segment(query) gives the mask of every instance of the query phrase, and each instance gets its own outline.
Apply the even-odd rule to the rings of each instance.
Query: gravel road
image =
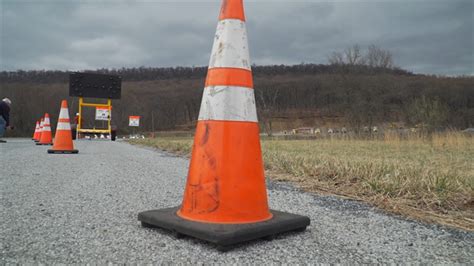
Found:
[[[11,263],[137,263],[253,263],[349,263],[457,263],[474,264],[474,234],[440,226],[428,225],[385,214],[365,204],[329,196],[320,196],[299,191],[287,183],[268,182],[268,191],[271,208],[306,215],[311,218],[311,225],[304,233],[291,233],[279,236],[274,241],[258,241],[243,245],[227,253],[217,252],[214,247],[190,238],[176,239],[170,234],[160,230],[142,228],[137,220],[138,211],[175,206],[180,203],[187,173],[188,160],[150,149],[133,146],[123,142],[95,141],[76,141],[79,155],[49,155],[45,153],[49,147],[34,145],[30,139],[9,139],[7,144],[0,144],[0,159],[1,219],[0,237],[1,253],[0,264]]]

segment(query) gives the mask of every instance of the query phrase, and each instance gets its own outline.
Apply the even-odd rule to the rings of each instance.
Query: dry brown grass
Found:
[[[139,139],[132,139],[128,141],[133,144],[134,144],[147,146],[174,153],[180,155],[187,156],[190,154],[193,141],[192,137],[178,137],[166,136],[164,137],[153,138]]]
[[[414,135],[401,137],[387,134],[382,140],[351,140],[331,139],[309,140],[281,140],[263,139],[262,144],[263,156],[267,173],[275,180],[291,181],[308,191],[339,195],[371,203],[391,212],[425,221],[445,224],[474,231],[474,141],[472,137],[455,132],[427,136]],[[182,154],[189,154],[192,146],[192,138],[168,138],[136,140],[132,143],[146,145]]]

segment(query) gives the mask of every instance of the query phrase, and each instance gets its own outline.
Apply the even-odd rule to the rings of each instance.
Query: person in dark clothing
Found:
[[[10,113],[11,100],[7,98],[4,98],[0,103],[0,143],[3,143],[7,141],[1,140],[7,128],[12,128],[10,125],[9,113]]]

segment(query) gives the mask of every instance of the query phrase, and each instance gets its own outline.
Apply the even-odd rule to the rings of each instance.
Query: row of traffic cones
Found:
[[[55,134],[54,143],[53,142],[49,114],[47,113],[38,121],[36,123],[35,131],[32,138],[36,143],[36,145],[53,145],[52,149],[48,149],[48,153],[52,154],[65,153],[77,154],[78,150],[74,149],[68,108],[67,101],[63,100],[62,102]]]

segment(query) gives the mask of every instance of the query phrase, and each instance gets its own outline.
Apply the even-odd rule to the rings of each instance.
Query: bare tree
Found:
[[[339,52],[335,51],[328,56],[328,62],[332,65],[337,65],[342,66],[346,65],[350,66],[363,65],[379,68],[394,69],[393,57],[391,52],[383,49],[375,45],[370,45],[367,50],[367,52],[364,56],[359,45],[355,44],[355,45],[346,48],[343,52]]]
[[[330,53],[332,54],[328,56],[328,62],[332,65],[360,65],[364,64],[365,59],[361,51],[360,46],[356,44],[350,47],[348,47],[342,52],[336,52]]]
[[[328,58],[328,62],[332,65],[343,65],[345,64],[344,59],[344,57],[342,53],[338,52],[334,52],[329,55]]]
[[[259,111],[259,117],[264,126],[265,130],[268,136],[272,136],[273,131],[272,126],[272,114],[275,110],[276,103],[280,95],[280,88],[271,88],[264,90],[258,90],[258,94],[260,102]]]
[[[360,65],[364,64],[364,58],[361,52],[360,46],[356,44],[351,47],[346,48],[344,52],[345,58],[345,62],[350,65]]]
[[[387,50],[382,49],[379,47],[375,45],[371,45],[368,47],[368,51],[366,57],[367,65],[373,67],[387,68],[390,69],[394,67],[393,58],[391,52]]]

